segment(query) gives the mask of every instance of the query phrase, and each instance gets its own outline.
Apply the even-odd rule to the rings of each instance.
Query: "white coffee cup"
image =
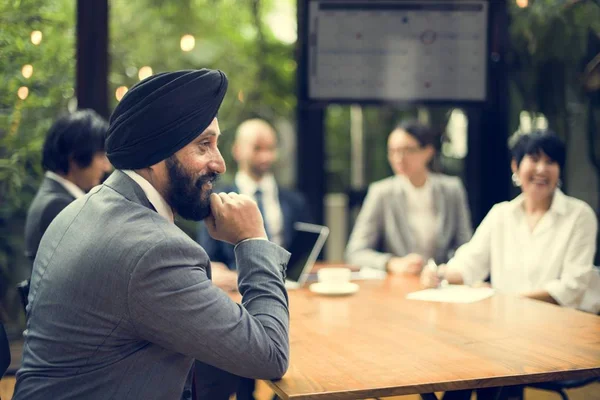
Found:
[[[347,268],[339,267],[325,267],[327,268],[322,268],[317,271],[318,282],[329,285],[341,285],[345,284],[349,282],[351,278],[351,270]]]

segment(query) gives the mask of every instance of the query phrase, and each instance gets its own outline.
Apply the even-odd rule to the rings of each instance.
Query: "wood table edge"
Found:
[[[519,385],[524,385],[543,382],[579,379],[594,377],[600,378],[600,364],[598,367],[564,371],[554,371],[532,374],[525,377],[521,375],[513,375],[499,376],[458,381],[451,381],[405,386],[391,387],[376,389],[363,389],[339,392],[311,393],[306,393],[295,395],[288,395],[277,385],[279,381],[265,381],[272,390],[283,400],[342,400],[397,396],[427,393],[442,392],[454,390],[473,389],[492,387]]]

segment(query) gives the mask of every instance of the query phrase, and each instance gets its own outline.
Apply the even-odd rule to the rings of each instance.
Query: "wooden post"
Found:
[[[324,224],[324,200],[326,191],[325,148],[324,111],[322,106],[311,104],[308,99],[308,87],[307,74],[305,73],[307,53],[307,46],[305,42],[308,38],[307,32],[308,26],[307,18],[308,0],[298,0],[297,8],[298,12],[297,71],[297,91],[298,95],[297,108],[297,187],[306,197],[313,217],[316,223]]]
[[[495,203],[510,199],[510,157],[508,149],[509,125],[509,106],[508,75],[506,61],[506,55],[508,48],[508,7],[505,0],[490,1],[490,30],[488,72],[488,100],[484,105],[472,107],[467,110],[468,122],[468,153],[466,161],[465,177],[474,228],[478,225]]]
[[[77,0],[77,32],[76,93],[79,109],[89,108],[94,110],[107,119],[109,115],[108,97],[108,0]]]

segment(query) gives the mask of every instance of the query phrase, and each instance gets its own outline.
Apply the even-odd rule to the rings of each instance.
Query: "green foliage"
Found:
[[[525,109],[534,112],[542,112],[551,120],[563,117],[566,112],[567,90],[573,91],[576,96],[583,96],[581,80],[589,30],[600,32],[600,7],[591,1],[569,2],[558,0],[536,0],[528,7],[520,9],[511,1],[511,17],[510,32],[511,50],[509,56],[509,74]],[[556,128],[564,137],[568,135],[564,122],[554,121],[560,126]]]
[[[235,128],[243,119],[259,116],[272,122],[278,118],[292,119],[295,105],[294,83],[295,75],[294,46],[277,40],[263,21],[273,5],[269,2],[252,0],[232,1],[191,0],[176,2],[153,0],[135,2],[115,0],[111,2],[110,42],[111,70],[109,81],[111,94],[121,85],[130,87],[138,81],[137,70],[143,66],[150,66],[155,73],[175,69],[216,68],[223,70],[229,77],[229,90],[219,115],[220,126],[223,133],[221,145],[228,166],[234,165],[229,150],[231,146]],[[192,51],[184,52],[180,49],[180,39],[185,33],[195,36],[195,46]],[[228,176],[232,175],[234,169],[229,167]],[[116,105],[116,98],[112,96],[112,106]]]
[[[26,277],[28,273],[28,262],[23,256],[23,229],[26,210],[37,188],[41,176],[40,153],[44,134],[58,114],[66,111],[69,99],[73,96],[74,74],[74,2],[66,0],[42,3],[34,0],[5,0],[0,2],[0,53],[2,60],[0,71],[2,83],[0,93],[0,319],[14,319],[19,317],[18,299],[14,287],[17,281]],[[30,33],[35,30],[42,31],[42,39],[39,45],[33,45]],[[21,72],[25,64],[33,65],[33,74],[26,79]],[[28,87],[28,96],[23,100],[16,95],[20,87]]]

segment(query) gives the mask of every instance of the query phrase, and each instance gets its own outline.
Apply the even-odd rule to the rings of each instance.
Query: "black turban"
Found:
[[[206,129],[214,119],[226,93],[228,84],[226,75],[218,70],[200,69],[202,70],[187,70],[157,74],[134,85],[125,95],[112,114],[106,138],[106,150],[109,161],[118,169],[141,169],[155,164],[169,157],[188,144]]]

